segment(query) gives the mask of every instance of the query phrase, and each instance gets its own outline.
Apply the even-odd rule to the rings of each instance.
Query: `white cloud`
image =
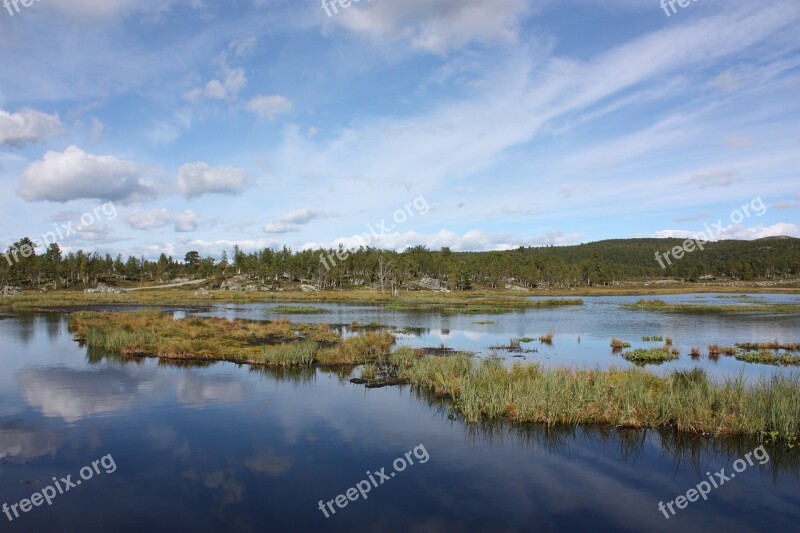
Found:
[[[304,249],[325,248],[337,248],[340,244],[347,249],[354,249],[364,246],[369,246],[400,251],[412,246],[423,245],[431,249],[437,250],[443,247],[448,247],[454,251],[475,251],[506,250],[515,249],[522,246],[568,245],[580,242],[584,236],[580,234],[565,234],[559,231],[555,231],[539,235],[522,237],[509,234],[492,234],[478,230],[471,230],[462,235],[448,230],[442,230],[436,233],[425,234],[413,231],[405,232],[392,232],[379,235],[362,234],[349,237],[340,238],[328,243],[306,243]]]
[[[210,80],[202,87],[193,88],[185,93],[184,97],[192,103],[196,103],[202,99],[232,100],[237,98],[240,91],[246,87],[248,81],[244,69],[239,67],[233,68],[228,65],[229,53],[233,52],[237,56],[243,54],[248,50],[248,45],[235,41],[230,44],[228,49],[220,53],[215,59],[218,66],[218,77]]]
[[[329,216],[324,211],[309,206],[292,211],[280,217],[274,221],[265,225],[264,231],[268,233],[288,233],[300,230],[302,226],[306,225],[315,220]]]
[[[770,226],[759,225],[752,227],[747,227],[740,225],[728,225],[720,230],[712,228],[713,239],[708,239],[709,235],[707,232],[678,230],[667,230],[659,231],[654,235],[658,238],[674,238],[689,239],[700,238],[713,241],[722,240],[753,240],[768,237],[784,236],[800,238],[800,227],[794,224],[788,223],[777,223]]]
[[[126,220],[131,227],[135,229],[144,230],[171,227],[177,232],[189,232],[197,230],[200,226],[200,222],[198,214],[191,210],[180,212],[171,211],[165,208],[146,211],[136,210],[128,216]]]
[[[284,96],[276,95],[262,95],[254,98],[249,101],[246,106],[247,110],[257,115],[261,118],[270,120],[274,119],[276,115],[290,113],[294,108],[293,102]]]
[[[0,147],[6,146],[21,147],[30,144],[39,144],[64,133],[66,129],[60,120],[57,114],[51,115],[32,109],[25,109],[15,113],[10,113],[0,109]]]
[[[408,40],[413,47],[437,54],[442,54],[473,42],[513,41],[517,40],[519,19],[531,9],[528,0],[438,0],[434,2],[427,0],[406,0],[401,1],[378,1],[368,4],[363,2],[359,5],[354,5],[329,19],[328,24],[334,24],[376,40]]]
[[[41,160],[33,163],[24,171],[19,193],[22,198],[29,201],[42,201],[65,202],[78,199],[97,199],[124,202],[139,201],[157,196],[155,190],[141,181],[142,171],[135,163],[110,156],[100,156],[87,153],[75,146],[70,146],[63,152],[48,151]]]
[[[196,162],[181,166],[178,172],[177,185],[181,194],[189,199],[208,194],[240,194],[250,182],[249,176],[244,169],[229,167],[211,167],[203,162]]]

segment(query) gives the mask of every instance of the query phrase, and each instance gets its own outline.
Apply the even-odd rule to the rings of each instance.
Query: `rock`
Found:
[[[21,290],[20,288],[12,286],[4,286],[0,291],[0,296],[12,296],[17,294],[22,291]]]
[[[317,288],[311,285],[306,284],[302,284],[300,287],[303,292],[317,292],[318,290]]]
[[[527,292],[530,290],[527,288],[516,285],[510,284],[506,284],[504,289],[515,291],[523,292]]]
[[[104,283],[99,283],[96,288],[91,288],[84,291],[87,294],[123,294],[127,292],[123,289],[113,288],[108,286]]]
[[[210,296],[211,292],[207,289],[201,288],[194,292],[195,297],[196,296]]]
[[[420,288],[430,290],[441,290],[445,287],[442,283],[435,279],[427,277],[424,277],[419,280],[420,281],[413,283]]]

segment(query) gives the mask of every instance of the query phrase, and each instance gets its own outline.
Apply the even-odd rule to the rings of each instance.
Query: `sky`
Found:
[[[369,245],[398,250],[417,245],[455,250],[500,250],[528,246],[565,245],[615,238],[693,236],[712,227],[715,238],[751,239],[780,235],[800,237],[800,4],[795,0],[695,0],[674,10],[656,0],[364,0],[348,4],[299,0],[29,0],[0,7],[0,246],[4,249],[23,237],[40,238],[50,231],[64,252],[78,249],[155,258],[162,252],[180,259],[190,249],[215,258],[239,244],[244,250]]]

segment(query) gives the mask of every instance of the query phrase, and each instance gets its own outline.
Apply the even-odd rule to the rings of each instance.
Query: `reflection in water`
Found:
[[[189,371],[183,371],[176,378],[177,399],[180,403],[186,406],[196,408],[202,407],[208,404],[240,402],[245,398],[245,384],[235,376],[229,375],[198,375]]]
[[[5,364],[0,385],[0,400],[14,415],[0,415],[0,459],[14,462],[0,468],[0,503],[30,497],[30,486],[19,486],[14,479],[42,480],[76,471],[101,453],[112,452],[121,469],[75,495],[70,505],[56,505],[25,516],[24,530],[51,531],[68,524],[83,532],[166,529],[213,531],[383,530],[472,531],[627,531],[792,530],[800,520],[800,453],[766,446],[772,461],[752,469],[667,522],[656,508],[659,500],[670,500],[706,478],[705,472],[727,467],[760,444],[750,439],[708,438],[665,432],[596,427],[513,426],[505,423],[469,425],[452,415],[448,401],[408,386],[371,390],[348,383],[350,369],[266,369],[219,363],[209,366],[164,364],[154,359],[128,360],[82,349],[63,330],[54,341],[50,322],[35,321],[32,341],[11,355],[0,354]],[[421,442],[432,458],[424,467],[413,468],[328,521],[317,509],[318,499],[335,497],[372,472]],[[451,339],[464,331],[489,330],[495,326],[471,325],[478,317],[452,318]],[[478,341],[487,345],[520,336],[505,323]],[[432,328],[420,342],[430,346],[440,341],[439,319],[418,318]],[[533,322],[534,314],[511,317],[522,332],[545,328]],[[557,332],[555,351],[577,344],[576,338]],[[15,338],[16,319],[0,323]],[[647,327],[648,334],[661,332],[655,327]]]
[[[29,459],[55,453],[65,440],[65,434],[34,426],[29,426],[17,420],[0,423],[0,459],[19,457],[25,459]]]
[[[25,400],[32,406],[39,408],[46,417],[59,417],[70,423],[92,415],[110,413],[129,407],[134,403],[141,388],[152,380],[141,375],[132,374],[116,368],[102,368],[97,370],[85,371],[62,367],[48,367],[46,368],[27,368],[20,371],[19,381]]]

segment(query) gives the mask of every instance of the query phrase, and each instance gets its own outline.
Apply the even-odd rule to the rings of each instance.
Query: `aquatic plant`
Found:
[[[737,354],[736,359],[743,362],[779,366],[800,366],[800,356],[785,354],[778,354],[768,351],[750,351]]]
[[[622,350],[622,349],[631,347],[631,344],[622,340],[616,338],[612,338],[611,343],[610,345],[612,349],[617,350]]]
[[[452,399],[452,408],[470,422],[503,418],[519,424],[538,423],[548,425],[608,424],[617,427],[646,428],[673,428],[679,431],[711,435],[744,434],[759,436],[774,435],[776,439],[790,439],[800,434],[800,379],[799,375],[764,377],[748,387],[742,377],[728,378],[720,382],[712,381],[703,370],[674,371],[663,378],[640,369],[600,371],[569,368],[547,369],[539,365],[515,365],[510,369],[495,361],[479,362],[464,356],[442,358],[424,358],[417,361],[404,374],[413,385]]]
[[[650,349],[638,349],[624,353],[623,358],[636,364],[660,364],[666,362],[675,360],[679,358],[679,356],[664,349],[656,348]]]

